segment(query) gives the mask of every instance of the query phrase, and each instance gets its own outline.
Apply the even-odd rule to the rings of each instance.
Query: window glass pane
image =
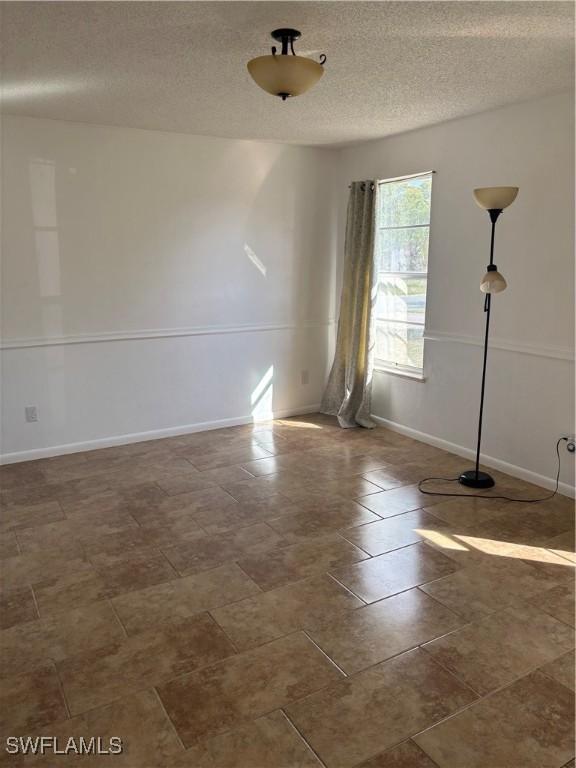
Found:
[[[379,227],[413,226],[419,224],[429,224],[431,189],[431,176],[426,176],[395,182],[383,183],[379,185]]]
[[[377,322],[376,327],[376,358],[394,365],[423,369],[423,364],[424,328],[420,326],[414,326],[390,322]]]
[[[427,278],[415,278],[393,277],[381,272],[379,276],[378,291],[376,309],[376,318],[385,318],[389,320],[400,320],[405,322],[424,323],[425,319],[426,293]]]
[[[377,267],[381,270],[396,272],[427,272],[429,227],[419,227],[412,229],[380,230],[377,234]]]

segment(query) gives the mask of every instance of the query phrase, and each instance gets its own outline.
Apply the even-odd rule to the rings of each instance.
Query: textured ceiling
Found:
[[[305,144],[342,144],[384,136],[572,87],[573,3],[564,2],[435,2],[2,2],[3,109],[5,113],[218,136],[269,140]],[[324,78],[308,93],[284,103],[260,90],[251,80],[245,66],[248,59],[269,52],[271,29],[290,25],[304,32],[296,52],[312,55],[328,54]]]

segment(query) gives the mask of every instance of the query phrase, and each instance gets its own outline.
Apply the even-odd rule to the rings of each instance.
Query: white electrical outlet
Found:
[[[301,384],[306,386],[309,382],[309,371],[306,369],[301,371]]]
[[[38,422],[39,418],[38,412],[38,408],[35,406],[26,406],[25,409],[25,416],[26,422]]]

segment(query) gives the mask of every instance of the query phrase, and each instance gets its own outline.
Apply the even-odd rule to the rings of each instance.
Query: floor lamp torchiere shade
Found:
[[[495,480],[488,474],[479,470],[482,430],[489,333],[492,294],[501,293],[507,286],[505,279],[499,272],[494,262],[495,229],[497,220],[504,209],[513,203],[518,193],[518,187],[492,187],[474,189],[474,196],[477,204],[488,212],[491,223],[490,260],[486,273],[482,279],[480,289],[485,295],[484,307],[485,319],[485,331],[479,417],[475,468],[462,473],[458,479],[461,484],[472,488],[485,489],[495,486]]]

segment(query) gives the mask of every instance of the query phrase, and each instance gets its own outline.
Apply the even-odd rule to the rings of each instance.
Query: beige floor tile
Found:
[[[24,587],[19,589],[7,590],[0,594],[0,629],[6,629],[19,624],[37,619],[38,613],[32,591],[29,587]]]
[[[15,669],[22,670],[35,668],[49,660],[58,661],[73,655],[100,648],[123,638],[124,633],[110,605],[105,602],[101,602],[9,628],[0,632],[0,672],[5,675],[12,674]]]
[[[301,502],[302,510],[291,514],[286,514],[281,517],[269,521],[270,525],[289,543],[297,543],[306,539],[362,524],[377,521],[379,517],[351,500],[331,500],[315,506],[305,508]]]
[[[458,566],[450,559],[423,544],[415,544],[370,559],[356,564],[333,569],[330,573],[345,586],[365,601],[370,603],[422,584],[438,579],[456,571]]]
[[[200,473],[200,476],[212,481],[219,486],[226,490],[230,487],[240,482],[248,481],[254,479],[253,475],[239,466],[228,466],[230,467],[218,468],[210,470],[205,470]]]
[[[354,766],[418,732],[473,701],[475,695],[454,677],[437,665],[419,649],[404,654],[318,692],[287,707],[286,712],[297,728],[328,768],[346,768]]]
[[[218,510],[231,505],[236,505],[238,502],[223,489],[217,486],[213,486],[205,489],[186,493],[185,497],[186,501],[186,507],[192,515],[203,511]],[[176,495],[181,495],[185,491],[181,491]]]
[[[321,763],[298,733],[282,711],[276,711],[268,715],[258,718],[244,726],[225,734],[214,737],[207,742],[207,747],[216,768],[321,768]]]
[[[430,507],[423,505],[425,510],[454,526],[453,530],[457,533],[462,529],[480,524],[501,514],[507,509],[509,502],[497,500],[473,498],[458,498],[441,502]]]
[[[482,695],[510,683],[515,679],[546,663],[564,652],[574,648],[574,630],[531,606],[523,604],[493,614],[425,645],[423,650]]]
[[[165,622],[185,619],[198,613],[260,593],[259,588],[234,562],[202,573],[122,595],[112,600],[113,605],[128,634],[136,634],[154,626],[162,626]]]
[[[446,532],[449,536],[451,530],[448,524],[421,510],[414,510],[379,521],[342,531],[341,535],[372,556],[379,555],[426,539],[428,534],[435,531]]]
[[[61,611],[69,610],[103,600],[109,597],[113,592],[104,580],[91,565],[86,565],[85,569],[59,577],[34,584],[34,592],[40,616],[45,617]]]
[[[388,750],[384,751],[362,763],[358,768],[439,768],[412,740],[408,740],[399,745]]]
[[[53,552],[69,557],[82,557],[86,550],[97,551],[96,543],[105,536],[114,536],[113,541],[117,541],[117,534],[124,536],[130,533],[138,532],[138,525],[128,513],[115,510],[103,516],[98,513],[80,513],[62,521],[47,524],[18,532],[17,537],[23,554]]]
[[[44,474],[30,462],[25,462],[17,464],[0,466],[0,485],[4,491],[25,486],[43,485],[46,481]]]
[[[41,553],[23,554],[0,561],[0,580],[3,588],[14,588],[31,584],[84,570],[88,561],[82,556],[69,558],[63,556],[59,553],[43,552]]]
[[[574,513],[572,509],[565,507],[554,507],[550,505],[524,504],[513,504],[500,514],[480,524],[469,529],[471,535],[504,541],[535,546],[544,546],[553,537],[574,529]]]
[[[245,465],[250,462],[260,459],[271,458],[270,452],[266,450],[256,443],[253,442],[243,447],[212,451],[200,450],[198,454],[188,456],[189,459],[193,466],[201,471],[228,467],[234,465]]]
[[[282,494],[275,494],[256,501],[239,503],[215,510],[207,510],[195,514],[195,518],[198,523],[207,533],[215,534],[232,530],[268,520],[272,520],[279,516],[296,512],[299,508]]]
[[[112,512],[119,511],[124,502],[124,498],[121,493],[116,490],[101,490],[79,498],[73,497],[69,500],[59,495],[59,501],[67,517],[71,517],[77,514],[87,514],[92,513],[102,516]]]
[[[569,581],[551,589],[543,592],[539,592],[528,598],[529,602],[535,605],[543,611],[571,626],[575,626],[575,588],[574,581]]]
[[[124,509],[116,508],[101,514],[98,510],[88,511],[82,511],[69,514],[66,522],[70,530],[85,543],[92,542],[94,538],[111,534],[123,533],[131,529],[138,529],[138,524],[130,512]],[[137,509],[146,508],[148,504],[144,504]]]
[[[222,663],[159,686],[158,691],[167,711],[185,745],[190,746],[202,739],[226,732],[274,709],[283,708],[292,701],[306,696],[338,680],[342,674],[307,637],[299,632],[228,659]]]
[[[520,768],[539,768],[561,766],[574,755],[574,738],[573,734],[574,712],[573,696],[570,691],[554,681],[536,672],[480,701],[461,713],[437,725],[415,737],[415,741],[442,768],[494,768],[498,766],[512,766]]]
[[[54,664],[47,663],[39,666],[33,671],[3,678],[0,693],[0,733],[3,738],[3,753],[5,748],[4,737],[26,735],[44,724],[64,719],[68,716]]]
[[[287,470],[283,470],[274,474],[262,476],[234,483],[226,486],[226,490],[241,503],[248,503],[261,500],[278,493],[285,493],[295,487],[299,488],[301,485],[301,480],[296,474]]]
[[[139,510],[132,513],[133,517],[142,528],[153,532],[156,536],[163,530],[170,531],[177,541],[181,535],[187,536],[191,533],[204,533],[195,518],[195,512],[187,507],[183,501],[188,495],[184,494],[167,498],[167,503],[163,503],[155,508]]]
[[[123,698],[107,706],[101,707],[59,723],[42,727],[35,732],[39,735],[49,735],[56,738],[59,748],[63,749],[72,737],[79,743],[82,736],[87,742],[91,735],[101,738],[103,748],[109,748],[112,736],[122,739],[122,753],[108,756],[69,754],[55,758],[53,754],[15,762],[15,766],[37,766],[56,768],[60,764],[65,768],[81,766],[100,766],[109,764],[121,768],[171,768],[185,752],[154,690],[146,690]]]
[[[44,483],[37,485],[25,485],[8,489],[3,487],[0,479],[0,505],[3,509],[14,505],[27,506],[47,501],[57,501],[56,491],[59,486],[54,484]]]
[[[8,532],[1,535],[0,538],[0,560],[10,558],[19,555],[20,551],[16,537],[16,535],[12,532]]]
[[[417,485],[409,485],[384,491],[358,499],[358,502],[381,517],[385,518],[389,517],[420,508],[432,506],[437,503],[446,499],[441,496],[435,497],[423,494],[418,489]]]
[[[104,647],[68,658],[58,664],[58,670],[70,711],[74,715],[108,703],[127,694],[195,670],[230,656],[235,652],[222,631],[207,613],[203,613],[181,621],[168,623],[162,628],[149,630]]]
[[[22,552],[26,554],[49,552],[72,558],[104,552],[118,554],[163,543],[172,543],[179,538],[201,530],[198,524],[191,515],[184,510],[162,513],[155,512],[154,525],[139,525],[131,515],[125,512],[115,510],[103,516],[96,513],[78,513],[63,521],[17,532]],[[152,511],[148,510],[147,518],[154,516]]]
[[[453,574],[421,587],[424,591],[470,621],[511,605],[554,586],[565,584],[566,580],[564,576],[560,579],[519,560],[494,557],[482,564],[460,569]]]
[[[575,657],[574,650],[572,650],[540,668],[540,671],[573,691],[576,690],[575,683]]]
[[[279,548],[264,554],[249,556],[238,561],[239,565],[262,589],[267,590],[323,572],[344,564],[358,562],[368,558],[367,554],[337,534],[329,534],[306,540],[301,543]]]
[[[372,483],[377,485],[384,490],[389,490],[403,486],[415,484],[428,473],[420,464],[411,464],[407,461],[400,465],[389,465],[381,469],[377,469],[366,473],[363,476]]]
[[[381,601],[358,609],[310,630],[308,634],[341,669],[348,674],[352,674],[456,629],[462,625],[462,619],[415,588]]]
[[[338,497],[352,500],[369,494],[381,492],[381,488],[360,475],[353,475],[351,476],[344,476],[337,479],[297,486],[285,491],[285,495],[296,502],[305,501],[311,498]]]
[[[189,575],[222,565],[226,562],[237,560],[255,554],[262,554],[285,544],[282,537],[265,523],[260,523],[251,526],[211,536],[207,534],[197,536],[184,543],[168,547],[163,547],[163,552],[172,564],[181,575]]]
[[[4,534],[10,531],[32,528],[46,523],[64,519],[64,514],[60,505],[57,501],[46,501],[27,506],[15,506],[3,507],[0,519],[0,533]]]
[[[108,589],[110,595],[116,595],[140,589],[174,579],[178,575],[170,563],[160,550],[151,547],[146,549],[136,550],[131,552],[118,554],[101,552],[90,557],[95,570]]]
[[[191,468],[193,472],[182,475],[176,475],[157,481],[157,483],[162,490],[170,496],[185,493],[200,491],[215,487],[216,483],[212,480],[202,475],[199,471]]]
[[[244,463],[240,467],[255,477],[274,474],[280,469],[277,457],[268,457]]]
[[[212,610],[212,615],[238,648],[242,650],[257,646],[297,630],[311,628],[324,621],[364,605],[361,601],[327,575],[323,574],[260,594],[244,600]]]

